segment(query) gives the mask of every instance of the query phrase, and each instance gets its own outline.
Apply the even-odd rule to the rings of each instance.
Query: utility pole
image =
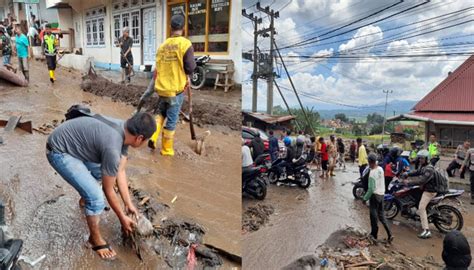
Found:
[[[314,135],[316,134],[314,129],[310,122],[305,109],[297,92],[290,74],[288,70],[281,54],[275,41],[273,40],[276,50],[281,61],[290,83],[295,94],[299,103],[301,109],[306,120],[307,124],[311,129]]]
[[[384,114],[384,119],[383,124],[381,144],[383,145],[384,139],[385,128],[386,122],[386,115],[388,100],[388,95],[394,92],[392,91],[394,90],[383,90],[383,94],[384,93],[386,94],[386,98]]]
[[[256,32],[263,35],[261,36],[265,37],[270,37],[270,54],[268,59],[269,61],[268,66],[269,64],[269,71],[266,75],[267,83],[267,114],[272,115],[273,113],[273,83],[274,79],[273,64],[273,44],[274,36],[276,33],[274,27],[274,19],[279,18],[279,13],[277,10],[276,12],[268,6],[264,8],[261,7],[260,2],[257,2],[256,6],[257,10],[258,10],[268,15],[270,19],[270,24],[269,28],[266,28]],[[268,36],[268,31],[270,33]]]
[[[242,9],[242,16],[243,16],[249,19],[253,22],[254,28],[254,39],[253,60],[253,71],[252,78],[253,82],[252,95],[252,112],[256,112],[257,110],[257,100],[258,96],[257,92],[258,86],[258,64],[259,58],[257,50],[258,34],[258,24],[262,23],[262,18],[257,18],[253,13],[247,14],[246,9]]]

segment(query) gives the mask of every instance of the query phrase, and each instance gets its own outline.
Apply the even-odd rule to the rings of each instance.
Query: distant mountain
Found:
[[[340,113],[344,113],[350,119],[354,118],[360,120],[365,119],[367,115],[375,112],[382,115],[384,114],[384,103],[383,103],[360,109],[350,109],[352,108],[342,109],[318,110],[319,113],[322,119],[330,119],[334,118],[335,114]],[[404,113],[410,112],[417,102],[418,101],[405,101],[395,100],[388,103],[387,108],[387,117]]]

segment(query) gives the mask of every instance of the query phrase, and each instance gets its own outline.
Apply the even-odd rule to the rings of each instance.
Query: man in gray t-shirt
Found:
[[[138,215],[138,211],[131,201],[125,170],[129,145],[135,148],[142,146],[149,139],[156,129],[156,124],[152,116],[146,113],[139,113],[126,121],[105,117],[92,117],[84,116],[68,120],[57,128],[48,138],[46,147],[48,160],[52,167],[70,184],[78,191],[81,197],[80,204],[84,209],[90,232],[89,242],[91,247],[103,259],[114,259],[116,255],[115,251],[111,248],[101,236],[99,226],[99,216],[105,207],[104,192],[108,202],[118,217],[125,232],[128,233],[132,231],[136,222],[126,214]],[[125,212],[121,206],[119,200],[114,189],[116,183],[125,207]],[[100,180],[102,184],[102,190],[100,186]]]

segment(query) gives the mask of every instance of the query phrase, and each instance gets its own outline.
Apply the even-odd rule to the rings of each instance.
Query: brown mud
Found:
[[[274,213],[274,208],[270,205],[262,204],[258,204],[255,206],[251,206],[246,209],[245,210],[242,215],[242,229],[243,233],[256,231],[261,228],[260,227],[265,225],[269,220],[270,215]]]
[[[4,135],[4,144],[0,146],[0,195],[6,203],[8,229],[14,236],[25,240],[22,255],[34,260],[45,254],[45,258],[34,269],[170,269],[167,262],[153,250],[141,260],[130,247],[124,245],[119,221],[113,211],[103,212],[100,223],[103,236],[117,253],[117,259],[112,262],[100,260],[96,254],[84,246],[89,236],[84,216],[78,204],[79,194],[52,169],[45,156],[45,144],[48,137],[40,132],[28,133],[16,128],[15,132]],[[128,179],[134,188],[146,191],[159,205],[151,207],[161,211],[161,204],[169,205],[169,210],[161,212],[164,218],[195,223],[205,228],[202,244],[212,246],[240,257],[241,215],[240,133],[225,126],[207,126],[205,130],[196,126],[197,134],[209,129],[212,133],[206,140],[207,145],[205,155],[200,156],[194,153],[188,123],[178,123],[175,139],[175,157],[164,157],[146,148],[130,149],[127,170]],[[127,120],[135,108],[120,102],[114,102],[108,97],[101,97],[82,91],[79,86],[82,75],[59,66],[57,70],[57,80],[53,85],[49,82],[47,69],[44,63],[32,61],[30,68],[31,83],[29,87],[20,88],[0,81],[0,118],[5,119],[14,114],[22,114],[25,121],[32,120],[34,128],[52,124],[54,120],[61,121],[70,105],[81,103],[88,104],[93,112]],[[227,269],[238,265],[230,260],[224,259],[222,268]],[[216,97],[229,103],[229,107],[237,107],[238,99],[232,102],[226,97]],[[28,265],[22,262],[23,269],[33,269]]]
[[[370,231],[369,208],[359,201],[354,200],[352,193],[352,182],[358,178],[358,167],[349,163],[346,172],[336,169],[336,176],[324,181],[319,178],[319,172],[314,171],[311,186],[305,190],[295,187],[269,185],[264,203],[274,207],[275,211],[269,218],[268,222],[255,231],[242,234],[243,268],[248,269],[277,269],[291,264],[301,258],[300,263],[305,262],[311,265],[315,257],[319,268],[320,262],[316,252],[334,232],[349,227],[362,228]],[[395,238],[387,254],[383,254],[384,250],[380,247],[380,251],[383,256],[391,255],[390,250],[407,255],[405,259],[414,258],[419,263],[428,258],[436,264],[441,264],[442,243],[444,236],[433,227],[431,231],[433,235],[432,239],[420,240],[417,236],[420,230],[419,222],[410,221],[398,216],[392,221],[388,221]],[[461,199],[462,207],[460,207],[464,218],[464,226],[461,230],[473,247],[474,243],[474,206],[468,204],[468,194],[465,193]],[[242,211],[263,202],[252,199],[243,198]],[[381,225],[379,231],[379,239],[387,238]],[[427,264],[431,269],[438,269],[433,265]],[[377,255],[379,251],[376,248],[373,252]],[[462,186],[467,190],[469,186]]]
[[[209,125],[219,125],[226,126],[234,130],[240,130],[241,122],[241,117],[240,108],[235,108],[233,104],[223,103],[219,103],[201,96],[206,91],[193,91],[193,97],[192,112],[194,121],[198,126]],[[140,98],[147,88],[143,86],[131,84],[127,86],[123,84],[116,83],[99,75],[98,77],[89,76],[85,76],[81,84],[81,88],[85,91],[100,96],[104,96],[111,97],[113,101],[120,101],[130,105],[137,106]],[[159,97],[155,94],[147,100],[143,107],[149,111],[153,111],[156,107]],[[188,113],[188,105],[186,100],[182,108],[183,113]]]
[[[359,267],[356,269],[430,269],[434,268],[438,269],[443,267],[443,265],[434,261],[432,257],[428,256],[424,258],[417,257],[413,257],[394,248],[389,244],[385,242],[374,242],[369,239],[366,231],[349,227],[347,228],[338,230],[331,234],[327,240],[322,245],[318,247],[314,254],[304,256],[287,265],[282,269],[293,269],[297,270],[310,269],[318,269],[322,266],[332,269],[349,269]]]

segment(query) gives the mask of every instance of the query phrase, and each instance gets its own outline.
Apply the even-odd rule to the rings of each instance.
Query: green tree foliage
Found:
[[[347,123],[349,122],[349,120],[345,114],[343,113],[337,113],[334,118],[336,119],[340,119],[342,122]]]

